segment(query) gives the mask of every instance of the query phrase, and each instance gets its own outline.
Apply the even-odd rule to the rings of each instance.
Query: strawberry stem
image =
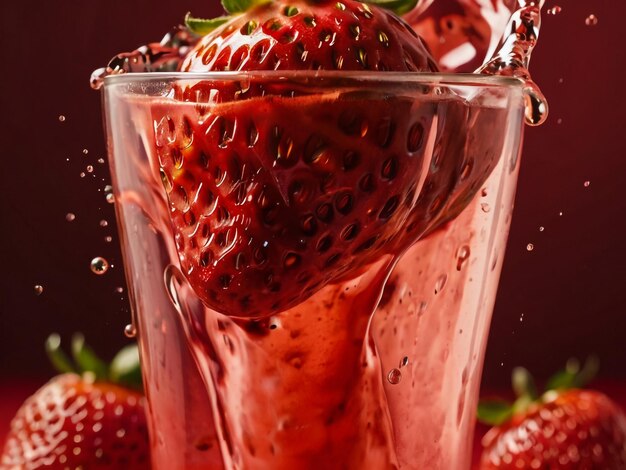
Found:
[[[47,339],[45,343],[45,350],[48,357],[56,370],[61,373],[76,373],[76,369],[69,358],[60,347],[61,343],[61,339],[59,335],[53,332]]]
[[[78,367],[80,373],[90,372],[94,374],[96,380],[106,380],[109,376],[107,364],[97,356],[93,350],[85,344],[85,339],[82,334],[76,333],[72,339],[72,353],[74,360]]]
[[[228,21],[233,17],[229,16],[223,16],[211,19],[204,19],[192,17],[190,12],[188,12],[185,17],[185,26],[192,32],[199,35],[205,35],[222,25]]]

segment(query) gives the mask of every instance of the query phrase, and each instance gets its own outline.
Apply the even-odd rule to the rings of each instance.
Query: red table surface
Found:
[[[43,382],[18,380],[0,383],[0,443],[3,443],[9,428],[10,421],[23,401],[43,384]],[[602,380],[593,384],[593,388],[601,391],[607,394],[626,410],[626,381],[606,380]],[[477,463],[480,452],[480,441],[483,434],[487,431],[488,427],[478,424],[474,441],[474,468],[477,468]],[[492,392],[483,393],[484,396],[498,396],[502,394]]]

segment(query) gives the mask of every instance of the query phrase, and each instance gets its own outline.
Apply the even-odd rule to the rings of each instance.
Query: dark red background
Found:
[[[131,49],[144,42],[157,39],[191,10],[198,16],[218,12],[217,2],[142,0],[56,0],[52,2],[2,1],[0,14],[3,76],[0,91],[0,129],[2,133],[2,231],[0,339],[0,385],[22,379],[39,381],[51,372],[43,353],[43,340],[52,331],[60,331],[67,339],[72,331],[84,331],[96,349],[109,355],[127,340],[121,331],[130,318],[125,295],[115,291],[124,281],[112,205],[105,203],[103,188],[109,181],[106,165],[96,161],[105,155],[99,95],[88,87],[89,74],[116,52]],[[551,115],[544,127],[527,129],[517,203],[486,360],[485,383],[494,388],[505,384],[512,366],[524,364],[543,376],[560,366],[568,357],[599,353],[604,377],[626,378],[624,343],[626,331],[626,150],[626,98],[624,90],[623,38],[620,21],[626,14],[626,3],[613,0],[580,1],[564,0],[559,16],[546,15],[541,39],[532,62],[533,75],[550,100]],[[88,265],[94,256],[103,256],[114,265],[104,276],[92,275]],[[585,18],[593,12],[600,20],[595,27],[585,26]],[[34,295],[35,284],[45,287],[41,296]],[[66,213],[76,213],[76,221],[66,222]],[[95,172],[79,176],[91,163]],[[106,235],[114,236],[111,244],[104,241]],[[534,251],[526,251],[528,242],[534,244]]]

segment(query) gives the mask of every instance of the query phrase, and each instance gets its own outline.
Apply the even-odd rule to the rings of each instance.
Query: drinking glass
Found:
[[[307,72],[130,73],[105,78],[103,90],[105,122],[118,223],[134,323],[138,335],[148,407],[153,466],[156,470],[261,469],[469,469],[475,412],[489,326],[511,217],[524,123],[523,85],[516,79],[469,74]],[[237,122],[224,123],[217,139],[196,131],[213,125],[234,109],[263,129],[269,126],[263,108],[282,106],[281,116],[302,134],[309,130],[332,144],[337,135],[359,149],[356,163],[336,165],[334,172],[362,172],[364,181],[388,191],[387,209],[406,203],[412,210],[398,227],[397,237],[411,237],[409,248],[374,238],[360,245],[362,251],[383,246],[375,259],[365,256],[341,275],[302,292],[299,303],[278,313],[253,319],[229,317],[204,305],[188,281],[179,257],[180,241],[175,238],[171,220],[177,190],[163,168],[163,159],[199,143],[219,151],[250,130]],[[324,220],[317,220],[318,232],[303,241],[319,248],[314,262],[329,262],[328,255],[353,249],[344,239],[321,244]],[[366,185],[346,189],[366,207],[370,197]],[[207,162],[207,173],[231,185],[227,169],[213,167]],[[312,196],[336,203],[320,184]],[[193,218],[189,224],[202,231],[201,221]],[[411,166],[398,169],[396,163],[411,161]],[[199,126],[192,133],[185,122]],[[260,284],[257,292],[272,292]],[[304,143],[292,142],[298,150]]]

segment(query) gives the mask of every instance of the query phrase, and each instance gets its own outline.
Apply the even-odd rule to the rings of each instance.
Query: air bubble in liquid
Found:
[[[396,368],[392,368],[389,372],[387,376],[387,379],[390,384],[394,385],[399,384],[402,378],[402,374],[400,370]]]

